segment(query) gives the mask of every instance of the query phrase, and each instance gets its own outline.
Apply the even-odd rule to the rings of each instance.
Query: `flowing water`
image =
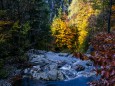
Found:
[[[73,58],[73,56],[67,53],[58,53],[42,51],[36,50],[38,51],[30,51],[28,55],[29,55],[30,59],[29,61],[33,63],[36,63],[37,65],[30,68],[25,69],[25,74],[28,74],[32,76],[32,78],[26,77],[25,76],[22,80],[16,81],[14,85],[12,86],[89,86],[88,82],[90,82],[94,80],[96,80],[100,78],[100,76],[96,76],[96,73],[93,71],[92,70],[96,68],[93,66],[93,62],[92,62],[88,60],[84,61],[79,59]],[[57,64],[60,62],[65,64],[63,66],[62,63],[60,68],[56,67],[61,65]],[[82,65],[81,66],[79,71],[74,68],[79,67],[78,65]],[[57,76],[58,72],[60,71],[62,75],[61,76]],[[46,63],[49,63],[45,65],[44,66],[42,65]],[[55,71],[51,70],[54,69],[55,69]],[[52,74],[53,72],[53,76],[52,78]],[[51,76],[49,74],[50,72]],[[45,70],[43,69],[46,68]],[[42,75],[45,74],[44,76]],[[56,78],[53,77],[58,77]],[[59,78],[60,79],[56,79],[58,78]],[[55,73],[56,71],[57,73]],[[39,54],[40,53],[42,54]]]
[[[89,77],[81,77],[74,79],[66,81],[49,81],[51,82],[47,81],[40,81],[33,79],[25,78],[16,82],[14,85],[15,86],[89,86],[88,82],[90,82],[94,80],[98,80],[99,78],[99,76],[93,76]]]

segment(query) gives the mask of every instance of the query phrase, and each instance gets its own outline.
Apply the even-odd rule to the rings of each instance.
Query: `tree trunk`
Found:
[[[109,8],[109,12],[108,21],[108,33],[110,33],[111,25],[111,14],[112,4],[112,0],[110,0]]]
[[[3,10],[4,9],[3,0],[0,0],[1,5],[0,3],[0,9]]]

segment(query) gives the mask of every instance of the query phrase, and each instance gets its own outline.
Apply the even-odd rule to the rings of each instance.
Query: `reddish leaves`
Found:
[[[80,53],[74,53],[73,55],[78,58],[82,59],[83,60],[88,60],[89,58],[87,56]]]
[[[91,43],[94,47],[95,51],[92,53],[91,60],[93,60],[96,66],[101,66],[101,69],[98,69],[96,70],[98,74],[100,74],[102,77],[100,81],[96,82],[92,82],[94,86],[96,83],[96,86],[114,86],[115,84],[115,34],[99,33],[101,34],[96,35],[92,41],[91,39]]]

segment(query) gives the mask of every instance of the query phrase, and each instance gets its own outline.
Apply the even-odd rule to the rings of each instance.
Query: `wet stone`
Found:
[[[85,64],[88,66],[92,66],[93,64],[93,62],[91,61],[89,61]]]
[[[81,65],[77,65],[74,67],[76,71],[82,71],[86,68],[85,67]]]

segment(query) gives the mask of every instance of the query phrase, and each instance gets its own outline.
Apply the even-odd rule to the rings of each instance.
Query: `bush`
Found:
[[[6,69],[0,69],[0,77],[1,79],[6,78],[8,77],[8,73]]]

